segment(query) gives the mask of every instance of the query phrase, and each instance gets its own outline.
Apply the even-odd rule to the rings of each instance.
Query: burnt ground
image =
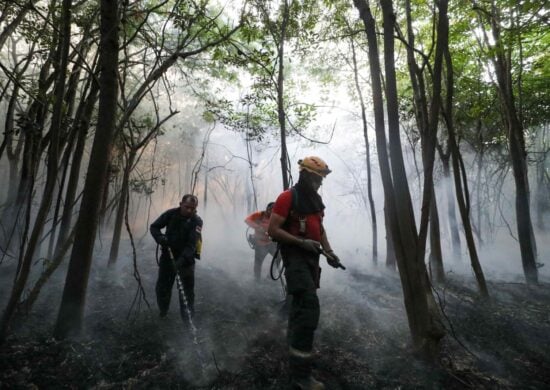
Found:
[[[131,265],[120,265],[116,275],[96,265],[90,280],[84,332],[78,339],[57,341],[51,335],[60,300],[62,276],[50,283],[55,286],[44,293],[31,314],[16,321],[12,334],[0,349],[0,389],[73,388],[108,389],[284,389],[289,388],[286,361],[285,322],[280,313],[282,295],[280,285],[267,279],[258,285],[251,278],[251,260],[236,262],[231,269],[214,261],[202,260],[197,267],[197,348],[191,330],[182,321],[177,310],[175,288],[171,308],[167,318],[159,319],[154,300],[155,263],[149,261],[139,265],[150,309],[143,300],[132,306],[137,284],[133,278]],[[317,378],[325,382],[328,389],[513,389],[550,389],[550,286],[547,282],[532,288],[524,284],[489,281],[490,301],[480,300],[471,277],[450,275],[448,283],[437,291],[448,334],[444,340],[439,365],[429,365],[415,356],[410,346],[410,339],[397,276],[374,270],[368,271],[350,267],[344,272],[325,268],[320,294],[322,315],[315,342],[317,357],[314,371]],[[4,274],[0,289],[0,300],[3,305],[11,284]]]

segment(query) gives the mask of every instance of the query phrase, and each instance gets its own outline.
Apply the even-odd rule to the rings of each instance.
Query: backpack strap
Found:
[[[291,210],[290,208],[289,214],[287,218],[287,222],[290,217],[296,218],[299,222],[299,234],[301,235],[305,235],[306,231],[306,216],[298,213],[295,211],[297,208],[299,199],[297,190],[293,187],[291,187],[290,192],[291,190],[292,197]]]
[[[297,209],[299,202],[298,193],[297,191],[293,186],[292,191],[292,204],[291,208],[294,210]]]
[[[298,194],[295,188],[292,186],[289,190],[291,193],[292,197],[291,206],[286,218],[285,222],[282,226],[286,228],[288,225],[290,216],[291,217],[296,217],[296,214],[294,210],[295,210],[298,204]]]

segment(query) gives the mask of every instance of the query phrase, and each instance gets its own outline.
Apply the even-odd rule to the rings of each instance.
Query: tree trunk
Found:
[[[10,168],[9,172],[10,172],[7,191],[7,197],[5,203],[5,209],[8,209],[12,204],[15,198],[16,193],[15,191],[17,187],[10,184],[16,182],[17,167],[21,150],[20,147],[14,149],[12,143],[13,143],[14,125],[15,109],[16,103],[19,98],[19,89],[18,85],[14,85],[13,91],[7,107],[4,131],[4,140],[2,146],[6,148],[6,152]],[[20,136],[18,144],[21,145],[21,138]],[[2,155],[0,151],[0,159]]]
[[[430,220],[429,224],[430,230],[430,245],[431,249],[429,257],[429,260],[432,277],[436,284],[440,284],[445,282],[445,276],[442,251],[441,247],[439,214],[435,194],[435,190],[434,192],[430,206]]]
[[[461,242],[456,215],[455,203],[455,199],[452,192],[452,182],[450,170],[450,153],[447,153],[445,157],[441,156],[443,171],[444,182],[447,204],[447,215],[449,223],[449,228],[451,240],[453,256],[455,260],[460,260],[461,256]]]
[[[60,250],[67,237],[71,227],[72,216],[75,204],[78,185],[80,174],[80,169],[84,152],[86,141],[92,115],[98,95],[99,87],[93,76],[91,89],[88,96],[80,105],[77,111],[82,110],[83,112],[82,116],[77,114],[77,118],[80,118],[75,125],[78,136],[74,152],[66,191],[65,200],[56,247],[56,252]]]
[[[26,15],[30,9],[34,8],[34,4],[38,1],[31,0],[21,8],[17,14],[17,17],[8,24],[0,34],[0,50],[5,43],[8,37],[13,34],[19,24],[24,20]]]
[[[439,353],[439,342],[444,333],[440,323],[439,314],[430,303],[434,301],[424,262],[425,252],[426,234],[422,231],[417,235],[414,215],[403,157],[400,135],[396,77],[395,73],[394,42],[394,35],[395,17],[391,0],[380,0],[384,22],[384,56],[386,83],[386,97],[391,167],[394,186],[396,213],[394,217],[399,227],[399,237],[401,245],[395,245],[398,264],[405,295],[411,300],[408,313],[414,342],[416,347],[426,358],[433,361]],[[432,127],[431,132],[426,139],[431,142],[423,151],[424,159],[424,184],[423,207],[429,207],[433,185],[432,177],[435,131]],[[437,119],[437,109],[432,109],[431,115]],[[446,21],[446,14],[441,17],[442,11],[440,11],[440,21]],[[441,1],[439,7],[446,5],[446,1]],[[438,42],[440,38],[440,30],[438,26]],[[423,211],[422,215],[429,214],[429,208],[427,213]]]
[[[70,38],[71,16],[71,6],[72,0],[63,0],[61,12],[61,26],[57,59],[58,77],[54,90],[55,101],[53,109],[50,131],[50,137],[47,164],[46,182],[42,198],[28,243],[24,253],[21,257],[19,271],[16,275],[9,301],[3,315],[0,330],[0,343],[4,341],[9,329],[10,324],[18,302],[25,287],[34,255],[39,242],[40,236],[50,208],[56,182],[59,151],[59,139],[62,117],[62,110],[65,88],[65,71],[67,67]]]
[[[47,114],[50,109],[50,103],[53,99],[49,97],[48,91],[54,81],[59,75],[55,72],[50,76],[51,65],[55,60],[56,52],[59,40],[58,33],[52,39],[53,43],[50,52],[39,73],[37,95],[42,99],[35,99],[30,105],[26,113],[19,118],[20,136],[23,140],[20,175],[18,183],[10,183],[9,186],[13,186],[17,188],[14,202],[10,208],[6,210],[6,215],[2,215],[2,220],[7,226],[11,226],[12,232],[17,232],[26,228],[21,229],[20,223],[25,219],[30,219],[29,212],[27,205],[31,204],[32,195],[36,171],[40,161],[41,153],[41,149],[42,133]],[[22,243],[25,239],[24,237],[19,237]],[[21,219],[22,214],[27,216]]]
[[[62,262],[73,241],[74,233],[74,229],[73,229],[61,247],[56,251],[55,255],[51,260],[34,285],[28,293],[24,301],[19,305],[18,312],[28,313],[37,299],[42,288]]]
[[[505,43],[501,37],[502,22],[500,16],[500,11],[493,0],[490,12],[482,11],[477,8],[481,18],[486,18],[491,27],[493,45],[490,44],[491,58],[494,65],[498,91],[502,104],[507,131],[510,157],[514,176],[516,193],[515,206],[518,235],[523,268],[525,277],[528,284],[538,284],[538,271],[536,263],[537,251],[535,238],[532,224],[530,206],[530,194],[528,178],[527,153],[525,148],[524,131],[516,107],[511,65],[510,51],[505,48]]]
[[[388,214],[387,207],[384,207],[384,212],[386,232],[386,263],[385,261],[386,268],[392,271],[396,271],[397,266],[397,262],[395,250],[394,245],[394,240],[391,234],[392,231],[391,226],[391,222],[390,218]]]
[[[440,238],[433,235],[440,234],[437,205],[432,204],[435,200],[434,196],[433,171],[439,119],[441,96],[441,83],[443,52],[448,45],[448,34],[447,1],[442,1],[437,4],[439,10],[433,70],[432,75],[432,84],[431,103],[429,109],[424,80],[424,76],[421,69],[416,62],[414,53],[415,47],[415,38],[412,26],[412,21],[410,1],[406,1],[407,31],[408,36],[407,55],[409,73],[413,90],[416,122],[420,132],[422,149],[422,157],[424,172],[424,181],[418,243],[418,262],[424,262],[426,244],[429,225],[432,244],[435,244],[430,257],[435,263],[430,262],[436,272],[436,279],[444,278],[443,265],[440,244]]]
[[[129,205],[125,202],[128,197],[129,189],[130,174],[133,167],[136,155],[136,149],[131,148],[129,152],[126,164],[124,169],[123,176],[117,209],[117,212],[115,220],[114,229],[110,252],[108,266],[111,266],[116,263],[120,244],[121,234],[126,209]]]
[[[288,174],[289,169],[288,164],[288,155],[286,141],[286,117],[284,103],[284,52],[287,26],[289,18],[289,8],[288,1],[284,0],[283,18],[281,24],[280,38],[278,49],[278,58],[279,62],[277,80],[277,101],[278,119],[280,128],[281,146],[281,155],[280,159],[282,172],[283,188],[287,190],[290,186]]]
[[[378,155],[390,227],[404,295],[404,299],[411,336],[416,349],[420,351],[425,357],[431,360],[435,359],[439,348],[439,341],[443,334],[437,315],[429,307],[429,297],[431,291],[426,284],[428,280],[424,264],[417,264],[417,239],[414,219],[399,137],[399,129],[398,116],[393,116],[397,109],[397,96],[393,52],[393,35],[394,19],[391,1],[382,1],[384,17],[384,47],[386,71],[386,92],[388,112],[391,160],[391,171],[386,147],[386,143],[381,75],[375,29],[375,22],[369,7],[365,0],[353,0],[364,24],[367,37],[369,64],[371,76]]]
[[[84,188],[84,193],[77,222],[75,228],[75,240],[72,250],[60,308],[54,332],[55,338],[64,338],[81,331],[87,286],[98,222],[98,215],[100,202],[107,177],[107,171],[113,143],[117,106],[118,84],[118,54],[119,50],[118,35],[119,20],[118,13],[118,1],[101,0],[101,6],[100,73],[100,92],[98,121]]]
[[[470,211],[466,177],[461,160],[460,152],[456,141],[453,120],[452,110],[454,82],[454,75],[452,65],[452,59],[447,47],[444,54],[446,67],[447,79],[446,112],[445,121],[448,132],[448,141],[451,154],[455,187],[455,192],[463,225],[466,242],[470,256],[471,265],[475,275],[481,295],[485,298],[489,296],[486,283],[480,262],[478,257],[470,220]],[[464,190],[462,185],[463,179],[464,177]]]
[[[537,163],[536,168],[537,183],[536,190],[536,203],[537,227],[541,232],[546,232],[547,228],[544,221],[545,217],[550,211],[550,176],[547,172],[546,168],[547,164],[547,153],[544,152],[542,160]],[[547,142],[546,135],[547,137],[547,127],[545,124],[542,129],[540,129],[538,134],[539,144],[545,146]]]
[[[371,166],[370,145],[368,135],[368,130],[366,113],[366,109],[362,92],[359,82],[359,78],[354,39],[353,37],[350,38],[352,53],[352,60],[354,76],[354,82],[356,90],[358,94],[360,105],[363,128],[363,133],[365,141],[367,177],[367,190],[370,210],[372,231],[373,261],[375,265],[378,263],[377,235],[377,223],[376,212],[372,190],[372,173]]]
[[[482,231],[482,213],[483,211],[481,195],[482,174],[482,170],[484,163],[484,158],[485,150],[483,138],[481,124],[479,120],[478,129],[480,150],[479,150],[477,158],[476,192],[477,226],[475,230],[478,240],[480,247],[483,247],[484,243]]]

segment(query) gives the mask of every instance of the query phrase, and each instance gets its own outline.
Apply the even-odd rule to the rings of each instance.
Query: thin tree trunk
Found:
[[[52,220],[48,252],[48,258],[52,258],[54,255],[56,233],[61,227],[62,216],[60,219],[59,215],[62,211],[63,191],[66,183],[69,170],[71,155],[76,142],[78,131],[78,126],[69,126],[69,118],[73,118],[73,110],[76,103],[76,96],[83,63],[91,45],[86,44],[88,34],[92,24],[91,21],[83,33],[84,38],[74,52],[78,51],[80,54],[74,64],[69,78],[67,84],[67,91],[65,95],[66,119],[62,129],[66,128],[65,133],[59,136],[64,140],[65,147],[61,165],[62,173],[58,188],[58,192],[56,204]],[[94,81],[94,77],[89,77],[88,81],[84,87],[76,114],[71,123],[80,123],[81,117],[84,113],[83,107],[90,86]],[[65,237],[61,237],[58,242],[65,242]]]
[[[0,34],[0,48],[1,50],[6,41],[8,37],[12,35],[16,29],[19,24],[24,20],[26,15],[30,9],[35,7],[33,6],[36,1],[28,1],[17,14],[16,18],[12,19],[14,20],[8,24]]]
[[[286,141],[286,117],[284,103],[284,52],[287,26],[289,17],[289,8],[288,1],[284,0],[283,18],[281,23],[280,39],[278,49],[278,58],[279,62],[278,66],[277,85],[277,101],[278,119],[280,128],[281,146],[281,155],[280,159],[281,165],[283,184],[283,189],[288,189],[290,185],[288,175],[288,155]]]
[[[78,136],[74,152],[70,170],[69,179],[66,190],[65,201],[59,229],[59,233],[56,246],[56,252],[60,250],[62,245],[66,240],[69,230],[70,232],[72,216],[75,204],[76,196],[80,174],[80,169],[84,152],[86,141],[92,115],[99,92],[99,86],[92,75],[92,86],[89,95],[81,104],[78,109],[83,111],[82,116],[76,115],[81,119],[76,123]]]
[[[446,108],[445,122],[447,126],[449,147],[451,152],[451,157],[455,187],[455,192],[463,225],[466,242],[470,256],[471,265],[475,275],[481,295],[488,298],[489,294],[483,272],[478,256],[470,221],[470,211],[468,197],[468,190],[462,186],[462,177],[464,177],[464,186],[467,186],[466,176],[460,173],[464,173],[459,149],[456,141],[452,113],[454,81],[454,75],[452,65],[452,59],[447,48],[444,52],[447,76],[447,85]]]
[[[73,228],[66,240],[56,252],[55,255],[47,265],[46,269],[42,273],[36,282],[30,290],[25,300],[20,303],[18,312],[29,313],[39,295],[42,288],[57,269],[64,259],[66,253],[72,245],[75,231]]]
[[[550,211],[550,176],[547,172],[546,168],[547,164],[547,155],[546,151],[543,151],[543,158],[536,164],[536,174],[537,178],[536,187],[536,202],[537,228],[544,233],[547,229],[544,219],[545,215]],[[539,145],[545,146],[547,143],[547,127],[545,124],[538,132]]]
[[[480,247],[483,247],[484,243],[482,231],[482,202],[481,198],[482,170],[484,163],[484,152],[483,137],[481,129],[481,121],[479,121],[478,127],[479,141],[480,149],[478,153],[477,160],[476,195],[477,227],[475,230],[478,240]]]
[[[386,232],[386,263],[385,261],[386,268],[392,271],[396,271],[397,267],[397,262],[395,250],[394,245],[394,240],[392,236],[391,220],[388,214],[387,207],[384,207],[384,211]]]
[[[0,329],[0,343],[4,341],[6,336],[18,302],[24,289],[29,274],[32,261],[50,208],[56,181],[59,150],[59,139],[62,117],[62,110],[65,88],[65,69],[67,68],[70,39],[71,15],[72,0],[63,0],[61,15],[62,26],[57,57],[59,59],[58,68],[58,78],[54,91],[55,101],[52,116],[47,165],[47,176],[42,199],[25,252],[21,259],[21,267],[16,276],[10,297],[2,318]]]
[[[256,188],[254,177],[254,172],[253,167],[254,169],[253,158],[253,150],[251,144],[251,140],[247,133],[245,139],[247,154],[247,160],[249,171],[250,183],[250,187],[247,187],[250,194],[247,198],[249,199],[248,203],[248,212],[250,213],[255,210],[258,210],[258,204]],[[250,201],[250,198],[252,198],[252,201]]]
[[[366,109],[362,92],[359,82],[357,61],[354,41],[352,36],[350,40],[352,52],[352,59],[355,87],[358,94],[360,104],[363,129],[363,133],[365,141],[367,176],[367,191],[371,217],[372,232],[373,260],[374,265],[378,263],[378,258],[377,235],[378,237],[376,212],[372,190],[372,173],[371,166],[370,145],[368,135],[368,127],[366,115]]]
[[[452,182],[450,170],[450,153],[447,153],[444,159],[442,155],[441,156],[443,171],[444,182],[447,204],[447,215],[449,223],[449,228],[451,240],[453,256],[455,260],[460,260],[461,256],[461,241],[457,222],[455,204],[455,198],[452,192]]]
[[[115,220],[113,235],[110,251],[108,266],[112,266],[117,260],[120,243],[121,233],[127,206],[126,199],[128,198],[130,174],[133,167],[136,155],[136,151],[132,148],[130,149],[123,174],[123,177],[121,185],[121,190],[117,207],[117,212]]]
[[[439,214],[434,190],[430,207],[430,220],[429,224],[430,230],[430,245],[431,249],[429,257],[430,268],[432,273],[432,279],[438,284],[445,283],[445,276],[442,251],[441,247]]]
[[[500,12],[495,2],[491,1],[491,13],[477,9],[481,18],[487,18],[491,27],[492,39],[494,43],[490,45],[499,94],[502,104],[507,131],[510,155],[515,182],[516,194],[515,204],[518,235],[523,268],[527,284],[538,284],[538,271],[536,261],[537,255],[536,242],[531,218],[530,203],[530,193],[528,177],[527,154],[525,146],[524,131],[516,106],[513,85],[511,63],[511,54],[506,52],[504,43],[501,37],[501,25]]]

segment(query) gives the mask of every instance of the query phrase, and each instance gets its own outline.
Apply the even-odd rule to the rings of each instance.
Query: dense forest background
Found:
[[[221,2],[212,0],[111,1],[5,0],[0,6],[0,269],[0,387],[64,387],[285,388],[286,382],[284,321],[279,312],[285,289],[268,278],[258,285],[252,281],[253,254],[246,241],[245,215],[261,208],[296,181],[297,160],[311,154],[322,157],[333,171],[322,186],[327,232],[347,271],[324,270],[320,294],[322,315],[318,338],[319,360],[316,369],[329,388],[547,388],[550,384],[549,321],[550,303],[550,157],[550,38],[548,1],[475,0],[458,2],[398,0]],[[173,306],[169,318],[159,320],[154,301],[156,245],[148,233],[149,223],[168,208],[176,206],[184,193],[197,194],[203,223],[203,253],[197,267],[197,332],[184,328]]]

